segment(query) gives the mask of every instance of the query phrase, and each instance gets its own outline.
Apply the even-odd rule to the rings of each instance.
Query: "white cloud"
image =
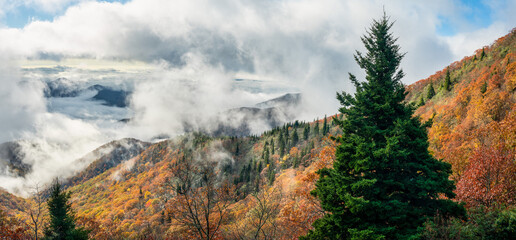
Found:
[[[448,37],[441,38],[449,45],[452,52],[455,56],[469,56],[473,55],[475,50],[491,44],[500,37],[504,36],[507,32],[507,28],[503,23],[497,22],[486,28],[479,29],[475,31],[469,32],[460,33],[456,35]]]
[[[43,85],[37,81],[22,81],[15,68],[9,68],[9,63],[4,62],[0,68],[0,79],[2,87],[0,91],[0,113],[0,129],[1,133],[0,138],[1,142],[21,139],[20,143],[24,155],[23,162],[32,165],[33,171],[23,178],[7,176],[0,176],[0,186],[12,192],[24,195],[34,183],[47,183],[57,176],[65,176],[77,170],[77,166],[72,164],[72,161],[93,150],[113,137],[108,131],[100,131],[96,125],[79,120],[70,118],[58,113],[48,113],[46,109],[46,101],[43,95]]]
[[[38,114],[46,112],[45,102],[42,99],[42,85],[36,82],[26,82],[21,80],[21,75],[18,67],[14,63],[13,59],[8,57],[8,53],[4,52],[0,58],[0,85],[2,86],[0,89],[0,133],[0,142],[11,140],[21,137],[21,132],[33,130],[34,124],[37,119]]]

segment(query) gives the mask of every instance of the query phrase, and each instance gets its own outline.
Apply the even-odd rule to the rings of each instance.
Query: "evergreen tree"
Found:
[[[285,142],[283,138],[283,133],[280,133],[280,135],[278,141],[279,147],[280,152],[279,153],[281,158],[284,154],[285,150]]]
[[[323,123],[322,135],[325,136],[328,132],[328,127],[329,129],[327,122],[327,116],[325,115]]]
[[[271,142],[271,154],[274,155],[275,149],[274,144],[274,140],[273,139],[269,142]]]
[[[286,149],[288,149],[289,137],[290,137],[288,127],[285,131],[284,138],[284,145]]]
[[[315,123],[314,129],[314,133],[316,137],[319,133],[319,121],[318,117]]]
[[[141,186],[139,188],[138,203],[138,208],[141,209],[143,208],[145,202],[144,201],[144,195],[142,191]]]
[[[339,143],[336,152],[336,159],[332,169],[323,169],[319,171],[320,177],[312,193],[320,199],[322,208],[329,213],[314,223],[314,227],[304,239],[410,239],[417,236],[418,230],[426,219],[438,213],[445,216],[459,216],[465,213],[463,207],[448,199],[454,198],[454,183],[448,178],[451,173],[450,164],[434,159],[428,152],[428,139],[426,129],[417,117],[413,117],[414,108],[403,104],[406,94],[404,86],[400,81],[404,74],[399,67],[403,54],[399,53],[399,48],[395,39],[389,31],[392,26],[385,15],[381,19],[373,22],[367,34],[361,39],[367,50],[366,55],[359,52],[354,56],[358,65],[366,71],[366,82],[359,82],[354,75],[350,74],[350,79],[356,86],[355,96],[345,93],[338,93],[337,97],[343,107],[338,110],[347,117],[338,122],[343,134],[335,140]]]
[[[298,143],[299,139],[299,137],[296,129],[294,129],[292,135],[292,146],[294,146]]]
[[[269,164],[267,163],[269,163],[270,155],[269,150],[266,146],[265,151],[264,157],[265,163]]]
[[[262,163],[262,161],[259,161],[257,168],[257,173],[260,174],[263,168]]]
[[[443,83],[443,87],[446,91],[450,91],[451,87],[451,81],[449,69],[447,69],[445,80],[444,85]]]
[[[485,58],[483,57],[486,57],[485,51],[483,47],[482,50],[482,51],[480,59],[481,61]]]
[[[419,99],[419,100],[416,106],[419,107],[419,106],[423,106],[425,103],[423,96],[422,95]]]
[[[432,83],[430,83],[428,88],[427,91],[427,99],[429,99],[433,98],[434,95],[435,97],[435,90]]]
[[[272,185],[274,183],[275,179],[275,166],[274,161],[271,161],[268,168],[268,177],[269,185]]]
[[[236,143],[235,156],[238,156],[240,154],[240,150],[239,145],[240,144]]]
[[[484,82],[483,85],[481,85],[480,91],[483,95],[487,90],[487,82]]]
[[[308,124],[306,124],[304,130],[303,134],[303,138],[304,140],[308,140],[310,129],[310,125]]]
[[[50,217],[50,221],[44,232],[44,239],[53,240],[77,240],[88,239],[89,232],[83,228],[77,228],[75,224],[75,217],[70,204],[68,201],[70,197],[70,192],[63,192],[60,184],[56,178],[50,190],[51,192],[47,203]]]

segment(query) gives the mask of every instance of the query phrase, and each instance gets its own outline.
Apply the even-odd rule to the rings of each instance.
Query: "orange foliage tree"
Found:
[[[0,239],[13,240],[31,239],[30,238],[30,236],[26,233],[28,229],[20,222],[15,219],[8,217],[1,209],[0,211]]]
[[[467,168],[457,185],[457,197],[470,206],[478,206],[480,205],[489,207],[496,203],[509,204],[513,204],[516,196],[516,152],[513,150],[508,150],[501,147],[493,147],[481,146],[470,158]]]

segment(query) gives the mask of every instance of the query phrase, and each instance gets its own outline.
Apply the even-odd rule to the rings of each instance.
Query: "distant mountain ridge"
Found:
[[[0,144],[0,175],[4,175],[18,177],[23,177],[32,170],[32,166],[28,164],[23,161],[25,154],[23,153],[21,145],[17,142],[7,142]]]
[[[215,121],[218,123],[218,127],[208,132],[213,136],[239,136],[237,137],[249,136],[252,132],[253,128],[259,126],[265,126],[269,129],[280,126],[288,122],[296,120],[297,114],[297,110],[300,106],[302,98],[301,93],[288,93],[281,96],[262,102],[258,103],[252,107],[243,107],[231,109],[223,112],[217,116]]]
[[[133,93],[132,92],[120,89],[116,89],[98,84],[93,85],[88,87],[84,87],[68,79],[64,78],[59,78],[52,81],[45,82],[44,95],[47,98],[58,98],[77,97],[81,94],[87,91],[94,91],[98,92],[90,100],[97,101],[102,101],[104,105],[114,107],[126,108],[128,105],[129,96]]]
[[[86,168],[64,181],[64,186],[71,186],[80,184],[96,176],[121,163],[139,155],[141,153],[151,145],[151,143],[145,142],[132,138],[125,138],[123,139],[115,140],[101,146],[94,150],[94,151],[79,159],[75,160],[76,163],[81,165],[88,164]],[[95,159],[94,162],[90,160]]]
[[[152,144],[132,138],[123,138],[125,139],[114,140],[99,147],[85,156],[74,161],[75,166],[85,166],[85,168],[78,172],[68,179],[64,179],[63,185],[69,186],[82,183],[95,176],[102,173],[111,168],[138,155]],[[25,155],[21,145],[17,142],[7,142],[0,144],[0,176],[24,177],[32,171],[33,166],[24,161]]]
[[[294,107],[298,106],[301,102],[302,98],[302,94],[300,93],[288,93],[281,96],[256,104],[255,107],[262,108],[270,108],[274,107],[279,108]]]
[[[101,101],[105,102],[103,104],[107,106],[124,108],[128,106],[128,99],[131,92],[129,92],[122,90],[117,90],[97,84],[87,89],[95,88],[94,89],[98,91],[96,95],[91,98],[94,100]]]

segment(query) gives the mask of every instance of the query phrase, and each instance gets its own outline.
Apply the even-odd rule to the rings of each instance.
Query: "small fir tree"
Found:
[[[268,181],[269,185],[272,185],[274,183],[275,179],[275,166],[274,161],[271,161],[268,168]]]
[[[297,134],[297,129],[294,129],[292,135],[292,146],[294,146],[298,143],[299,139],[298,132]]]
[[[450,91],[451,89],[451,79],[449,69],[447,69],[447,70],[444,83],[443,86],[443,87],[446,91]]]
[[[318,117],[316,121],[313,129],[315,131],[313,131],[315,136],[317,136],[319,133],[319,120]]]
[[[306,124],[304,129],[303,136],[304,140],[308,140],[310,129],[310,125],[308,124]]]
[[[51,193],[47,202],[50,218],[49,224],[44,231],[44,239],[49,240],[87,240],[89,232],[83,228],[77,228],[75,224],[75,217],[69,202],[70,194],[71,193],[63,191],[60,184],[57,179],[55,179],[50,189]]]
[[[424,105],[425,103],[423,96],[422,95],[419,99],[419,100],[416,106],[419,107]]]
[[[481,86],[480,91],[483,95],[487,90],[487,82],[484,82]]]
[[[427,91],[427,99],[430,99],[434,97],[435,95],[435,90],[432,83],[430,83],[428,88]]]
[[[284,154],[285,150],[285,142],[283,138],[283,132],[280,132],[280,133],[278,141],[279,147],[279,152],[281,158]]]
[[[264,159],[265,163],[269,164],[267,163],[269,163],[270,155],[268,147],[265,148]]]
[[[380,20],[374,21],[366,36],[361,39],[367,50],[366,54],[357,52],[355,58],[360,67],[366,71],[366,82],[359,82],[354,75],[350,74],[350,80],[357,86],[354,96],[343,92],[336,95],[342,106],[339,111],[347,117],[338,123],[343,133],[335,139],[339,144],[336,150],[336,158],[332,169],[324,168],[318,172],[320,176],[312,193],[320,199],[322,208],[328,213],[324,217],[314,222],[314,227],[304,239],[412,239],[417,237],[418,230],[428,218],[438,213],[445,216],[459,216],[465,213],[463,207],[450,200],[454,197],[454,182],[448,179],[451,172],[450,164],[434,159],[428,152],[428,139],[426,129],[417,117],[413,117],[414,109],[404,104],[406,92],[401,80],[404,74],[399,68],[400,62],[403,57],[395,39],[389,31],[392,26],[385,15]]]
[[[324,136],[328,133],[329,127],[327,121],[327,116],[325,115],[323,123],[322,135]]]

